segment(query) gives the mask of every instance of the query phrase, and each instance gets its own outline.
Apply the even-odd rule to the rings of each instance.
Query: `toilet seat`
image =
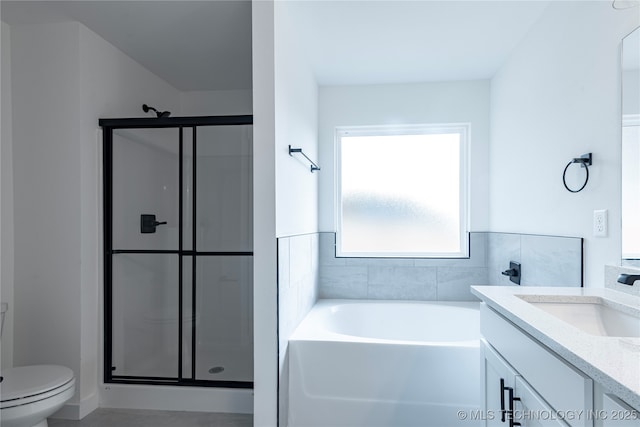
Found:
[[[1,384],[1,404],[0,409],[6,409],[29,404],[50,398],[56,395],[64,392],[75,385],[75,381],[72,370],[63,366],[49,365],[32,365],[7,369],[2,372],[3,380]]]

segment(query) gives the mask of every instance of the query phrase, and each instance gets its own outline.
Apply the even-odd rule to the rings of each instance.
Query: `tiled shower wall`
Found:
[[[335,233],[320,233],[320,263],[319,298],[432,300],[444,301],[478,300],[468,291],[471,285],[505,285],[512,284],[501,272],[509,268],[509,261],[522,262],[522,286],[582,286],[582,239],[562,237],[499,233],[474,232],[470,234],[470,259],[339,258],[335,258]]]

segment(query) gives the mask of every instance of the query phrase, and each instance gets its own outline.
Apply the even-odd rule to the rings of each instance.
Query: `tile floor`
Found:
[[[49,427],[177,427],[252,427],[253,418],[252,414],[235,414],[167,411],[136,410],[126,409],[116,409],[100,408],[89,415],[82,420],[78,421],[55,419],[48,419]]]

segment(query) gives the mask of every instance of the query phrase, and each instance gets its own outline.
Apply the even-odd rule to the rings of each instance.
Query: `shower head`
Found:
[[[153,107],[146,105],[148,104],[144,104],[143,103],[142,108],[145,113],[149,112],[150,110],[156,113],[157,118],[165,117],[169,117],[171,113],[169,111],[165,111],[161,112],[156,109]]]

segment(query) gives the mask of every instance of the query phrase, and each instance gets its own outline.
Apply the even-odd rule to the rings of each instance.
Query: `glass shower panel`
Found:
[[[194,124],[193,118],[177,118],[155,125],[153,120],[125,121],[120,128],[119,119],[100,119],[105,130],[105,220],[105,267],[105,382],[157,384],[191,386],[251,387],[253,379],[252,198],[252,125],[219,125],[226,122],[224,117],[202,117],[202,124]]]
[[[252,252],[252,209],[252,128],[248,125],[243,126],[210,126],[198,128],[196,138],[196,207],[197,211],[196,250],[206,252]]]
[[[245,381],[253,381],[253,298],[252,283],[253,277],[252,256],[201,256],[197,258],[196,295],[197,304],[196,327],[196,380]]]
[[[178,256],[174,254],[115,254],[113,258],[112,295],[112,372],[114,376],[167,377],[176,377],[178,373],[178,330],[179,326],[178,303]]]
[[[178,129],[117,129],[113,131],[113,157],[112,184],[113,250],[178,250],[178,244],[178,150]],[[142,225],[142,215],[155,215],[155,218],[145,217],[148,227]]]

